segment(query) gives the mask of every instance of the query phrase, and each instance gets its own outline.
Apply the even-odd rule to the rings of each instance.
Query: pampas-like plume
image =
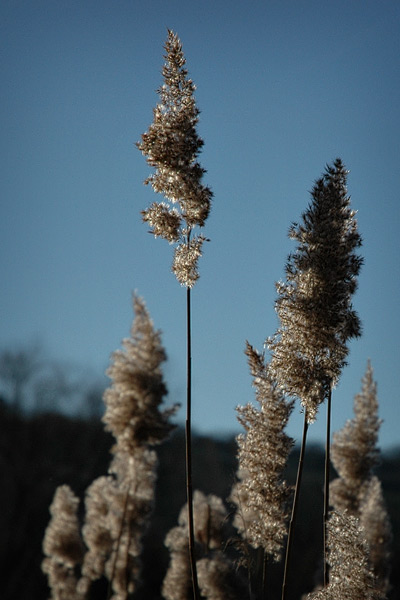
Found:
[[[204,558],[198,561],[198,570],[199,584],[202,596],[208,600],[242,600],[247,597],[245,585],[243,581],[238,575],[230,560],[226,557],[222,551],[218,551],[213,554],[212,558]]]
[[[384,594],[389,590],[389,568],[391,529],[379,479],[373,474],[374,468],[379,463],[378,434],[381,422],[378,415],[377,385],[373,378],[373,371],[369,361],[362,382],[362,390],[354,398],[354,418],[346,423],[342,430],[334,434],[331,451],[332,461],[339,475],[331,484],[331,501],[336,510],[345,511],[360,519],[369,547],[369,560],[376,577],[376,587]]]
[[[256,393],[256,399],[259,404],[259,409],[250,404],[237,408],[239,421],[247,433],[237,436],[239,469],[238,480],[232,491],[231,499],[237,507],[234,523],[243,539],[255,548],[262,547],[275,561],[280,559],[284,539],[287,533],[287,506],[290,490],[283,478],[283,471],[286,466],[288,456],[294,441],[284,433],[293,406],[293,402],[287,402],[270,377],[264,358],[247,342],[246,351]]]
[[[160,406],[167,392],[163,379],[161,365],[167,358],[162,344],[160,332],[155,330],[143,300],[135,296],[134,301],[135,317],[131,331],[131,337],[123,341],[124,350],[117,350],[112,356],[113,361],[107,372],[112,381],[111,387],[107,389],[104,395],[106,410],[103,421],[116,440],[116,445],[113,449],[114,455],[122,454],[132,455],[137,447],[156,444],[165,439],[174,427],[168,422],[176,407],[160,411]]]
[[[137,145],[146,158],[149,165],[157,170],[145,180],[145,184],[151,183],[154,191],[163,194],[167,202],[153,203],[148,210],[142,211],[143,220],[149,223],[155,236],[162,237],[175,245],[172,269],[179,283],[187,289],[187,308],[186,312],[187,330],[187,413],[185,426],[186,436],[186,480],[189,520],[188,540],[195,600],[199,599],[196,569],[196,558],[194,554],[192,463],[191,454],[191,289],[199,278],[198,261],[202,254],[202,247],[206,238],[198,231],[205,223],[210,211],[212,195],[212,191],[201,183],[205,171],[196,160],[204,142],[198,135],[196,129],[199,113],[194,96],[195,87],[185,67],[186,62],[180,40],[176,34],[169,30],[165,48],[165,63],[162,71],[164,82],[159,90],[160,102],[153,111],[154,119],[148,130]]]
[[[308,208],[302,215],[302,222],[293,224],[289,231],[289,237],[297,242],[296,251],[289,255],[286,267],[286,281],[277,283],[278,298],[276,302],[276,309],[280,323],[278,330],[266,343],[271,353],[269,368],[271,376],[284,393],[293,398],[299,398],[304,409],[304,426],[286,554],[282,598],[285,600],[288,569],[292,548],[293,531],[297,510],[308,427],[316,418],[319,406],[324,400],[328,399],[324,499],[324,546],[326,546],[326,526],[329,504],[329,460],[332,387],[337,383],[348,353],[347,343],[350,338],[360,336],[361,326],[358,316],[352,307],[351,300],[357,286],[357,277],[363,260],[354,252],[361,244],[354,212],[351,208],[346,186],[347,172],[341,160],[337,158],[332,166],[327,166],[324,174],[315,184],[311,192],[312,200]],[[323,569],[325,582],[328,578],[326,561]]]
[[[135,319],[131,331],[131,337],[123,341],[124,349],[114,353],[112,364],[108,371],[113,384],[104,394],[106,410],[103,420],[108,430],[112,432],[116,442],[112,449],[113,457],[109,470],[109,475],[98,478],[89,487],[86,494],[86,510],[82,534],[87,550],[83,556],[76,515],[77,500],[65,485],[58,488],[51,510],[52,518],[45,535],[44,547],[47,557],[42,567],[48,575],[53,597],[62,600],[88,597],[93,582],[104,576],[108,579],[114,600],[124,600],[136,589],[140,574],[141,539],[147,528],[153,506],[157,459],[153,446],[167,437],[173,427],[169,422],[169,418],[175,411],[176,406],[168,410],[159,410],[167,390],[162,377],[161,363],[167,358],[161,343],[160,332],[155,330],[143,300],[134,296]],[[76,566],[81,566],[81,576],[79,581],[73,571]],[[68,586],[68,593],[61,596],[62,585]]]
[[[113,600],[124,600],[135,591],[140,578],[142,545],[141,540],[147,528],[153,507],[155,478],[157,460],[155,452],[139,446],[131,456],[116,455],[110,466],[110,476],[96,479],[86,493],[86,518],[82,533],[88,549],[84,557],[81,577],[78,587],[79,591],[86,594],[92,582],[100,579],[103,575],[107,578],[114,593]]]
[[[307,595],[307,600],[383,600],[384,596],[375,586],[374,575],[368,562],[369,548],[364,533],[357,518],[345,513],[334,511],[328,521],[328,561],[330,565],[330,582],[325,588]]]
[[[243,584],[237,576],[231,562],[224,554],[221,549],[223,541],[223,530],[227,515],[226,509],[221,499],[214,495],[205,496],[202,492],[195,490],[193,498],[194,528],[196,547],[199,558],[197,564],[198,568],[199,586],[203,597],[215,600],[221,599],[232,600],[243,597]],[[165,542],[170,552],[170,564],[163,583],[162,594],[168,600],[188,600],[192,593],[191,569],[187,544],[188,528],[188,518],[187,509],[185,505],[180,512],[178,526],[171,529],[167,535]]]
[[[112,380],[112,385],[104,394],[106,410],[103,421],[117,441],[112,450],[114,457],[109,470],[111,476],[98,479],[89,488],[86,499],[86,522],[82,533],[89,550],[84,559],[80,589],[87,589],[91,582],[105,574],[113,589],[115,600],[123,599],[136,588],[140,571],[141,539],[146,530],[153,503],[157,457],[151,446],[160,442],[167,437],[172,428],[169,418],[176,408],[161,411],[160,406],[167,391],[162,377],[161,364],[166,358],[159,332],[155,331],[144,302],[135,295],[134,300],[135,319],[131,331],[131,337],[123,341],[124,349],[115,352],[112,357],[113,361],[107,372]]]
[[[47,575],[51,592],[51,599],[56,600],[79,600],[80,597],[77,592],[77,581],[75,571],[76,565],[80,564],[83,554],[83,544],[79,532],[79,527],[77,513],[79,501],[69,486],[63,485],[57,488],[53,501],[50,507],[51,519],[45,533],[43,544],[43,550],[46,557],[42,564],[42,570]]]
[[[164,195],[167,201],[159,203],[155,202],[146,210],[142,212],[143,220],[149,224],[154,235],[161,237],[172,243],[177,243],[174,254],[172,269],[178,281],[187,288],[192,288],[199,276],[197,265],[205,238],[199,234],[193,235],[195,228],[203,226],[210,212],[212,191],[201,183],[205,171],[196,160],[204,141],[196,133],[199,112],[194,99],[195,86],[184,66],[186,62],[178,36],[169,30],[165,46],[166,60],[162,71],[164,82],[159,90],[160,102],[153,111],[154,119],[148,130],[137,145],[151,167],[155,167],[156,171],[145,180],[146,184],[150,183],[155,191]]]
[[[342,511],[346,509],[352,514],[357,515],[359,510],[360,498],[359,494],[363,484],[372,477],[374,467],[379,463],[378,435],[381,422],[378,416],[377,386],[373,378],[373,371],[370,362],[363,377],[361,393],[357,394],[354,399],[354,418],[347,421],[342,430],[334,433],[331,451],[332,462],[339,476],[331,485],[332,500],[336,509]]]
[[[377,477],[373,476],[369,482],[367,488],[364,493],[360,506],[360,521],[366,536],[369,546],[369,561],[374,573],[376,579],[375,584],[377,590],[381,591],[384,595],[388,593],[390,588],[389,580],[390,570],[390,546],[392,539],[392,531],[390,522],[382,492],[381,483]]]
[[[351,304],[351,298],[356,289],[358,274],[363,260],[354,252],[361,244],[354,212],[351,208],[346,186],[347,172],[341,160],[337,159],[332,166],[327,166],[325,174],[316,182],[311,193],[312,200],[300,224],[293,224],[288,235],[298,243],[296,251],[289,255],[286,270],[286,281],[277,283],[278,298],[275,306],[281,324],[275,335],[267,341],[272,354],[270,368],[273,377],[286,393],[300,399],[306,411],[308,423],[315,420],[319,404],[326,398],[332,386],[336,384],[348,353],[347,340],[360,335],[360,321]]]

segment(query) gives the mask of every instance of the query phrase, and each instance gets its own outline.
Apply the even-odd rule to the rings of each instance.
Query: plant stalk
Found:
[[[267,600],[267,570],[268,556],[264,549],[263,552],[263,563],[262,584],[262,598],[263,600]]]
[[[286,600],[287,594],[287,583],[290,561],[293,547],[294,529],[296,518],[303,470],[305,449],[306,445],[308,427],[307,414],[307,410],[304,411],[304,419],[302,439],[297,474],[291,516],[289,525],[285,559],[284,570],[281,599]]]
[[[187,494],[189,545],[189,556],[191,568],[193,591],[194,600],[200,600],[200,596],[197,576],[197,572],[195,552],[194,527],[193,504],[192,464],[191,420],[191,301],[190,288],[187,288],[187,380],[187,408],[185,432],[186,458],[186,484]]]
[[[324,588],[329,584],[329,566],[327,561],[328,547],[328,534],[327,530],[329,511],[329,494],[330,472],[330,448],[331,426],[331,410],[332,386],[330,385],[327,401],[327,413],[326,436],[325,459],[324,493],[323,531],[323,548],[324,570]]]

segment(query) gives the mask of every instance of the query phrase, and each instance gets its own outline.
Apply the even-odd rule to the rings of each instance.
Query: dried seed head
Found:
[[[160,102],[153,111],[153,122],[137,146],[146,158],[149,165],[155,168],[155,172],[145,180],[145,184],[151,184],[155,192],[163,194],[168,203],[153,203],[150,208],[142,212],[143,220],[149,224],[155,237],[164,237],[170,243],[179,243],[175,251],[172,269],[180,283],[189,288],[193,287],[199,276],[197,266],[204,238],[200,235],[191,236],[196,227],[203,227],[210,211],[212,195],[211,189],[201,183],[205,171],[200,165],[197,159],[204,142],[198,135],[196,130],[199,112],[196,106],[194,95],[195,87],[185,67],[185,61],[180,40],[172,31],[168,31],[168,36],[166,44],[165,64],[162,71],[164,82],[159,90]]]
[[[354,252],[361,244],[354,212],[351,208],[346,186],[347,172],[341,160],[337,159],[332,166],[328,166],[325,173],[315,184],[311,193],[312,200],[307,210],[302,216],[302,222],[291,227],[289,236],[298,243],[296,251],[289,256],[286,271],[286,281],[277,283],[278,298],[275,306],[281,324],[275,335],[267,340],[271,355],[270,369],[273,377],[286,394],[300,399],[306,411],[309,423],[315,420],[319,404],[323,402],[332,386],[336,385],[348,353],[348,340],[361,334],[360,320],[352,307],[351,298],[356,289],[358,274],[363,260]]]

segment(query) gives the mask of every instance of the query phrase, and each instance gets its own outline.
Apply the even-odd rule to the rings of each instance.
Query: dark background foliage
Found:
[[[111,437],[105,433],[99,418],[85,419],[69,418],[56,414],[44,414],[27,417],[12,411],[6,404],[0,403],[0,465],[1,487],[0,534],[1,600],[45,600],[49,595],[46,580],[41,571],[42,550],[41,545],[45,528],[49,519],[49,506],[57,486],[66,483],[83,499],[86,487],[94,478],[107,472],[110,457]],[[184,433],[178,428],[168,441],[159,447],[159,465],[156,504],[151,525],[144,541],[143,564],[143,585],[134,597],[140,600],[160,599],[160,585],[169,560],[163,541],[168,530],[176,524],[179,512],[185,500]],[[307,451],[295,545],[290,598],[300,598],[301,594],[312,589],[317,579],[321,553],[322,521],[323,449],[313,445]],[[234,438],[222,439],[194,436],[193,445],[194,487],[206,493],[214,493],[225,499],[229,496],[236,469],[236,446]],[[377,473],[382,482],[394,532],[391,600],[400,599],[399,563],[400,553],[400,517],[398,509],[400,500],[400,449],[384,455]],[[277,597],[281,579],[281,566],[271,566],[269,573],[272,597]],[[290,481],[294,481],[298,454],[296,448],[291,455],[287,476]],[[101,585],[93,591],[92,598],[105,598],[104,589]],[[255,552],[254,559],[256,565],[259,558]]]

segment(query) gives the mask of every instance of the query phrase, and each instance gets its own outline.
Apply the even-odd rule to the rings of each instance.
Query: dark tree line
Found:
[[[43,534],[49,519],[48,509],[57,486],[66,483],[82,498],[89,483],[96,477],[106,473],[110,459],[111,436],[105,432],[100,420],[75,419],[55,414],[42,414],[26,417],[9,410],[2,404],[0,411],[0,457],[1,491],[0,532],[1,596],[3,600],[45,600],[48,596],[47,582],[41,570]],[[140,600],[160,599],[160,587],[168,562],[168,553],[163,543],[166,534],[174,525],[185,498],[184,433],[178,428],[170,439],[160,447],[156,505],[150,529],[145,539],[143,561],[143,584],[136,596]],[[323,449],[315,445],[307,451],[304,476],[304,485],[299,508],[300,512],[296,566],[298,589],[307,592],[313,588],[316,575],[315,566],[322,542],[319,511],[323,501]],[[222,439],[193,436],[193,459],[194,487],[226,499],[229,495],[236,471],[236,444],[234,438]],[[384,456],[378,474],[382,482],[393,528],[392,585],[391,600],[400,599],[400,586],[398,566],[400,555],[400,518],[398,507],[400,503],[400,449]],[[289,481],[294,482],[298,454],[295,449],[290,458],[287,475]],[[280,586],[281,575],[278,565],[271,574],[272,588]],[[104,591],[99,585],[97,599],[105,598]],[[258,557],[256,552],[252,558],[257,564]]]
[[[75,365],[48,358],[43,348],[36,343],[22,347],[8,348],[0,351],[0,397],[3,402],[11,411],[22,414],[60,412],[70,414],[76,414],[84,418],[98,417],[102,414],[103,408],[102,395],[106,384],[102,377],[96,376],[85,369]]]

